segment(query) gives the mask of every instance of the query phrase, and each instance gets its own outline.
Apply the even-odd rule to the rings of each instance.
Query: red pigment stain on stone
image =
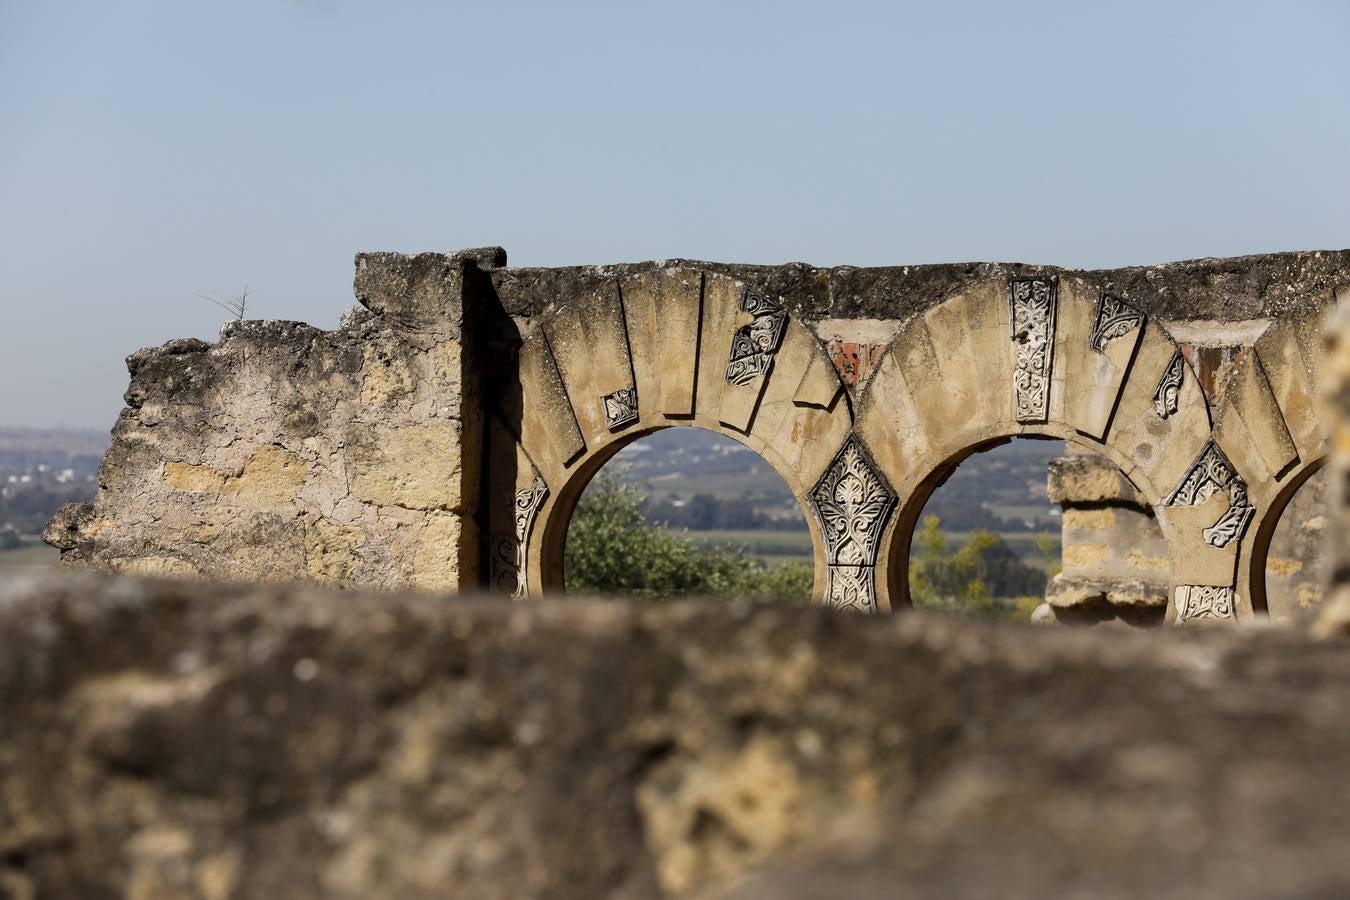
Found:
[[[828,351],[830,358],[840,377],[846,386],[853,387],[865,382],[871,375],[885,348],[882,344],[865,344],[833,340],[828,343]]]

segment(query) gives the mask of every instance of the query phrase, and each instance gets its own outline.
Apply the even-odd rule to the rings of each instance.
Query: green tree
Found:
[[[564,554],[569,592],[618,594],[659,599],[692,595],[723,596],[785,602],[808,602],[812,583],[812,567],[806,563],[794,563],[770,568],[749,556],[744,549],[732,545],[700,546],[683,534],[672,532],[645,519],[643,490],[617,474],[602,472],[590,485],[579,502],[569,527]]]

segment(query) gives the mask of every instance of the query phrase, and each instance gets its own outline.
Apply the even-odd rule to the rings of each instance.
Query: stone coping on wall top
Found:
[[[536,316],[561,299],[581,296],[608,280],[679,267],[737,278],[776,293],[803,319],[854,318],[899,319],[922,311],[976,284],[1015,276],[1052,275],[1082,279],[1103,290],[1123,296],[1143,312],[1163,319],[1229,322],[1287,317],[1300,311],[1319,294],[1350,283],[1350,251],[1296,251],[1227,258],[1208,258],[1112,269],[1080,269],[1006,262],[974,262],[875,267],[838,266],[822,268],[796,262],[779,265],[753,265],[677,259],[597,266],[545,267],[502,267],[491,270],[491,281],[505,311],[516,316]]]

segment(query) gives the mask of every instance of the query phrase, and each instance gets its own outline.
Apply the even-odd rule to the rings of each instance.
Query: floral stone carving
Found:
[[[636,388],[629,387],[617,390],[602,397],[602,403],[607,426],[612,431],[616,430],[637,420],[639,414]]]
[[[725,379],[734,385],[749,385],[769,371],[772,366],[773,358],[781,343],[787,320],[787,310],[780,304],[766,296],[752,293],[747,289],[740,301],[741,310],[755,317],[752,322],[739,328],[733,337]]]
[[[1221,492],[1227,493],[1230,506],[1216,523],[1203,531],[1205,541],[1215,547],[1222,548],[1243,536],[1255,512],[1255,506],[1249,501],[1247,483],[1239,477],[1233,465],[1214,442],[1210,440],[1164,504],[1168,506],[1196,506]]]
[[[503,538],[496,543],[492,561],[492,582],[500,589],[510,594],[515,599],[522,599],[528,595],[526,558],[528,543],[536,515],[549,494],[549,488],[537,471],[530,486],[517,490],[514,500],[513,519],[514,533],[513,538]]]
[[[1175,601],[1176,609],[1176,623],[1180,625],[1188,621],[1201,620],[1230,620],[1235,618],[1236,595],[1233,588],[1225,586],[1179,585],[1176,589]]]
[[[1145,320],[1144,314],[1133,308],[1120,297],[1103,292],[1099,296],[1093,330],[1090,342],[1091,348],[1098,353],[1104,352],[1106,343],[1126,335],[1142,326]]]
[[[899,500],[859,440],[851,435],[810,493],[808,498],[827,547],[828,579],[825,599],[829,605],[869,612],[876,611],[875,582],[875,565],[882,533]]]
[[[1183,380],[1185,362],[1179,348],[1174,354],[1165,369],[1153,396],[1153,402],[1155,410],[1161,418],[1165,419],[1178,412],[1179,406],[1179,395]]]
[[[1015,350],[1013,385],[1015,419],[1019,422],[1043,422],[1047,420],[1050,380],[1052,367],[1058,283],[1055,278],[1033,278],[1010,278],[1009,287],[1011,332]]]

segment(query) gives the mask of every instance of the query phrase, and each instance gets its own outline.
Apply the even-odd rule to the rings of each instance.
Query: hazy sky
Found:
[[[734,261],[878,264],[996,259],[1097,267],[1286,249],[1350,247],[1350,2],[955,3],[741,2],[620,3],[56,2],[0,2],[0,423],[111,427],[127,380],[122,358],[135,348],[190,334],[212,340],[224,313],[194,295],[250,292],[252,314],[332,326],[351,301],[352,254],[361,249],[426,250],[502,244],[515,265],[611,262],[678,256]]]

